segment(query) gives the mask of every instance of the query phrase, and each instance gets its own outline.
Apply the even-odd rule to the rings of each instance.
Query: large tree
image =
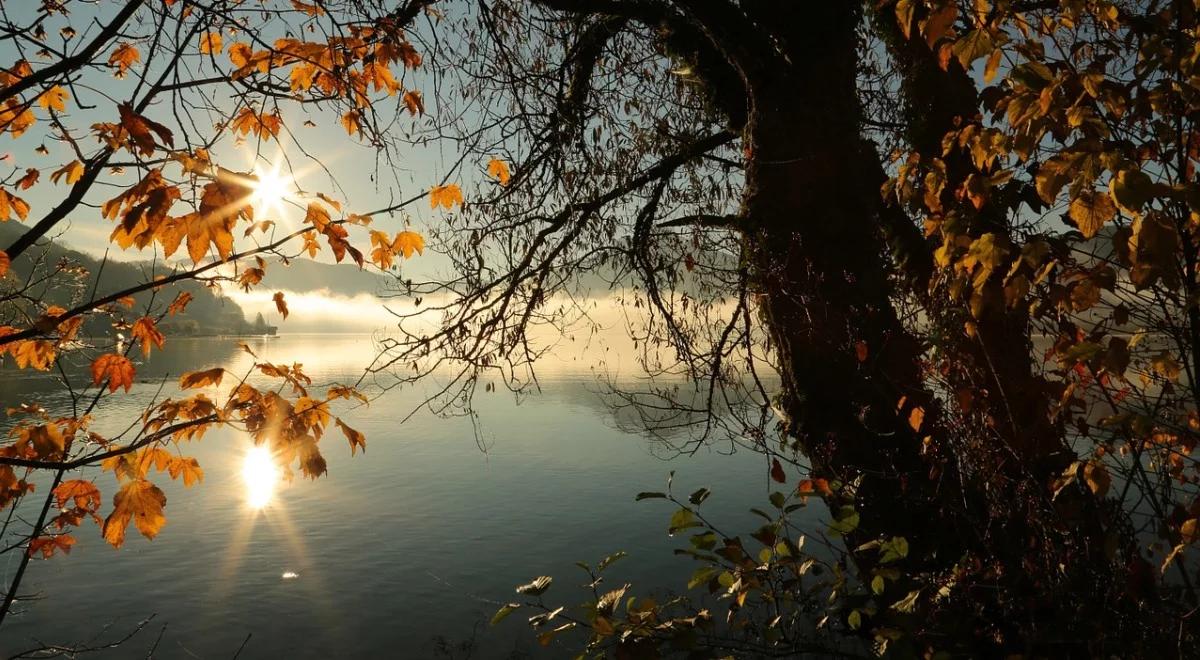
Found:
[[[810,469],[795,495],[821,494],[830,506],[854,579],[829,582],[831,608],[815,607],[800,587],[806,568],[778,518],[754,535],[766,556],[696,520],[705,492],[680,505],[672,530],[702,525],[689,552],[706,564],[693,581],[731,598],[727,632],[758,652],[794,653],[824,611],[838,628],[908,652],[1118,653],[1147,648],[1176,653],[1193,638],[1196,444],[1196,227],[1196,16],[1191,2],[958,2],[954,0],[794,3],[747,0],[539,0],[477,4],[477,19],[440,48],[455,95],[438,97],[445,128],[468,153],[503,154],[515,165],[511,180],[434,234],[457,268],[453,279],[407,285],[442,313],[442,326],[430,332],[425,309],[400,323],[410,334],[391,345],[384,366],[405,365],[411,380],[451,364],[459,375],[445,398],[465,402],[481,376],[494,373],[513,390],[534,384],[546,326],[570,334],[586,318],[598,281],[621,293],[648,370],[687,376],[696,387],[616,393],[660,428],[692,427],[697,443],[723,432],[772,456],[772,478],[785,482],[788,462]],[[586,623],[595,648],[643,649],[711,626],[708,616],[667,617],[656,606],[615,613],[618,590],[595,600],[589,615],[552,631]],[[522,588],[540,599],[546,583]]]

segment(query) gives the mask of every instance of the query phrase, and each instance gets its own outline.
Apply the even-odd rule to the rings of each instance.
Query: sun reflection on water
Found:
[[[254,509],[262,509],[271,501],[279,478],[279,471],[268,448],[260,445],[252,447],[245,456],[242,468],[242,475],[246,488],[247,504]]]

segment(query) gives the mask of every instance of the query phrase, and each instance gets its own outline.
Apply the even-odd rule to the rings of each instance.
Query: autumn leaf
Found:
[[[181,375],[180,380],[180,388],[185,389],[198,388],[211,385],[218,386],[223,378],[224,370],[222,367],[202,371],[188,372]]]
[[[203,471],[195,458],[184,458],[175,458],[170,464],[168,468],[169,473],[172,479],[178,479],[182,477],[185,487],[189,487],[203,480]]]
[[[286,320],[288,316],[289,312],[284,294],[283,292],[277,292],[272,296],[277,310],[284,318]]]
[[[48,109],[60,112],[65,111],[65,100],[69,96],[66,90],[61,87],[56,85],[39,96],[38,103],[43,109]]]
[[[361,116],[359,112],[355,111],[351,111],[342,116],[341,121],[342,124],[349,135],[353,135],[361,132],[361,126],[360,122]]]
[[[201,54],[218,54],[222,52],[222,38],[220,32],[210,32],[201,36],[199,48]]]
[[[922,407],[918,406],[914,406],[910,412],[908,419],[908,422],[913,431],[920,431],[923,424],[925,413]]]
[[[100,386],[107,380],[109,392],[115,392],[118,388],[123,387],[127,393],[132,385],[135,371],[131,362],[124,356],[117,354],[105,354],[95,359],[91,366],[91,370],[93,385]]]
[[[40,552],[45,559],[52,557],[54,553],[59,551],[68,554],[77,541],[71,534],[57,534],[50,536],[41,536],[30,541],[28,548],[28,554],[32,556]]]
[[[430,200],[431,208],[435,209],[440,206],[446,209],[452,209],[455,203],[461,205],[463,202],[463,197],[460,189],[457,184],[449,184],[445,185],[436,185],[431,188],[430,193]]]
[[[52,173],[50,178],[52,182],[57,184],[63,178],[68,185],[73,184],[81,178],[85,171],[84,164],[76,159]]]
[[[423,238],[420,234],[410,231],[402,231],[397,234],[391,245],[393,251],[402,253],[406,259],[411,258],[414,252],[418,254],[423,254],[424,242]]]
[[[114,509],[104,521],[103,536],[114,547],[119,548],[123,545],[128,525],[133,522],[139,531],[148,539],[154,539],[166,521],[162,509],[166,503],[166,496],[158,487],[144,479],[136,479],[123,485],[114,496]]]
[[[131,67],[135,64],[140,61],[140,53],[135,47],[128,43],[121,43],[110,56],[107,63],[111,67],[115,67],[119,70],[113,75],[118,78],[123,78]]]
[[[244,136],[252,132],[261,139],[276,137],[282,127],[282,118],[276,113],[257,112],[249,107],[244,107],[231,121],[231,125],[237,133]]]
[[[191,301],[193,297],[191,293],[184,291],[179,293],[173,301],[168,307],[168,313],[173,316],[174,315],[183,312]]]
[[[1104,225],[1115,217],[1117,209],[1111,197],[1092,190],[1084,190],[1071,203],[1069,209],[1069,216],[1085,237],[1090,239],[1095,236]]]
[[[14,212],[19,220],[25,220],[29,213],[30,207],[24,200],[0,188],[0,221],[8,221]]]
[[[772,458],[772,465],[770,471],[770,475],[771,479],[779,483],[786,483],[786,475],[781,463],[777,458]]]
[[[92,481],[84,480],[66,480],[53,490],[56,504],[59,509],[67,508],[67,503],[72,502],[75,507],[88,511],[95,511],[101,506],[101,493]]]
[[[24,340],[17,342],[10,350],[18,367],[22,369],[29,367],[42,371],[48,370],[53,363],[56,355],[54,344],[47,340]]]
[[[488,164],[487,169],[488,174],[499,182],[503,186],[507,185],[511,177],[509,169],[506,163],[498,158],[493,157]]]
[[[356,452],[356,448],[361,448],[365,454],[366,446],[366,438],[362,433],[350,427],[337,418],[335,421],[337,427],[341,429],[349,442],[353,456]]]
[[[17,181],[17,188],[23,190],[27,190],[37,183],[40,176],[40,171],[34,168],[28,168],[22,178]]]
[[[165,338],[163,334],[158,330],[154,319],[147,317],[143,317],[135,321],[131,330],[131,334],[134,338],[139,340],[144,357],[149,358],[152,345],[157,346],[160,350],[164,347]]]
[[[420,91],[410,90],[404,94],[402,100],[410,115],[423,115],[425,110],[422,97]]]
[[[6,251],[0,250],[0,278],[3,278],[7,273],[11,264],[11,260]]]
[[[172,132],[165,126],[149,119],[138,113],[128,103],[123,103],[118,106],[121,125],[128,133],[141,154],[147,156],[152,155],[157,147],[155,136],[167,147],[174,147]]]
[[[315,17],[325,15],[325,10],[319,6],[303,2],[299,0],[290,0],[294,8],[310,16]]]

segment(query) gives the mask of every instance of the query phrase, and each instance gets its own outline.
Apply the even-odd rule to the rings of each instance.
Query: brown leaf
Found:
[[[224,369],[219,367],[213,369],[183,373],[180,378],[180,387],[184,389],[198,388],[210,385],[218,386],[223,378]]]
[[[285,297],[283,292],[276,292],[273,297],[276,308],[286,321],[289,313]]]
[[[337,418],[335,421],[336,425],[341,429],[349,442],[353,456],[356,452],[356,448],[361,448],[365,454],[366,446],[366,438],[362,433],[350,427]]]

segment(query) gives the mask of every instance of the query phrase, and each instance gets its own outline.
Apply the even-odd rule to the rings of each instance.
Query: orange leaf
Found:
[[[219,32],[210,32],[201,36],[199,49],[202,54],[217,54],[221,53],[223,48],[222,43],[222,38]]]
[[[403,95],[403,102],[407,109],[411,115],[423,115],[425,109],[423,104],[423,100],[420,91],[410,90]]]
[[[42,371],[48,370],[53,363],[56,355],[53,343],[47,340],[23,340],[16,343],[9,349],[18,367],[23,369],[29,367]]]
[[[431,188],[430,193],[430,198],[431,208],[435,209],[441,206],[447,209],[451,209],[456,202],[461,206],[463,202],[463,198],[461,190],[457,184],[449,184],[445,185],[436,185]]]
[[[511,177],[509,169],[506,163],[498,158],[493,157],[488,164],[487,170],[488,174],[497,180],[503,186],[507,185]]]
[[[29,544],[27,553],[31,556],[40,551],[44,558],[50,558],[57,551],[61,551],[64,553],[69,553],[76,540],[71,534],[59,534],[52,536],[44,536],[33,539]]]
[[[34,168],[28,168],[22,178],[17,182],[17,186],[19,189],[26,190],[36,184],[40,176],[40,171]]]
[[[75,507],[89,511],[96,511],[101,506],[101,493],[92,481],[85,480],[68,480],[62,482],[53,492],[58,509],[65,509],[68,502],[73,502]]]
[[[283,292],[276,292],[273,297],[274,302],[277,310],[280,312],[286,321],[289,313]]]
[[[908,420],[910,427],[915,431],[920,431],[924,418],[924,412],[923,408],[919,406],[915,406],[910,412]]]
[[[24,220],[27,216],[31,207],[24,200],[0,188],[0,221],[8,221],[12,213],[15,213],[19,220]]]
[[[140,341],[144,357],[148,358],[151,352],[151,346],[155,344],[160,350],[164,347],[165,338],[163,334],[158,330],[155,322],[152,318],[146,317],[141,317],[132,325],[131,335]]]
[[[868,344],[864,341],[861,340],[856,343],[856,356],[859,362],[865,362],[868,357]]]
[[[127,43],[122,43],[117,48],[110,56],[107,63],[111,67],[116,66],[118,70],[115,75],[118,78],[123,78],[127,73],[128,69],[140,60],[140,53],[135,47]]]
[[[419,254],[423,254],[424,243],[423,238],[420,234],[410,231],[402,231],[396,235],[391,245],[392,250],[401,252],[405,258],[411,258],[414,251]]]
[[[124,543],[127,526],[132,521],[143,535],[150,539],[155,537],[165,522],[163,511],[166,501],[165,494],[156,486],[144,479],[138,479],[125,484],[114,497],[114,508],[103,524],[103,537],[112,545],[118,549]]]
[[[184,291],[179,293],[172,303],[169,306],[167,311],[171,316],[184,311],[192,299],[192,295],[188,292]]]
[[[11,264],[11,260],[6,252],[0,249],[0,278],[3,278],[9,270]]]
[[[180,387],[186,389],[204,387],[210,385],[219,385],[223,377],[224,369],[219,367],[213,369],[184,373],[180,378]]]
[[[91,365],[91,372],[94,385],[100,386],[107,380],[109,392],[114,392],[122,386],[127,393],[132,385],[135,371],[131,362],[124,356],[117,354],[106,354],[97,358]]]
[[[336,425],[341,429],[349,442],[353,456],[357,448],[361,447],[365,454],[366,446],[366,440],[364,434],[350,427],[337,418],[335,421]]]

